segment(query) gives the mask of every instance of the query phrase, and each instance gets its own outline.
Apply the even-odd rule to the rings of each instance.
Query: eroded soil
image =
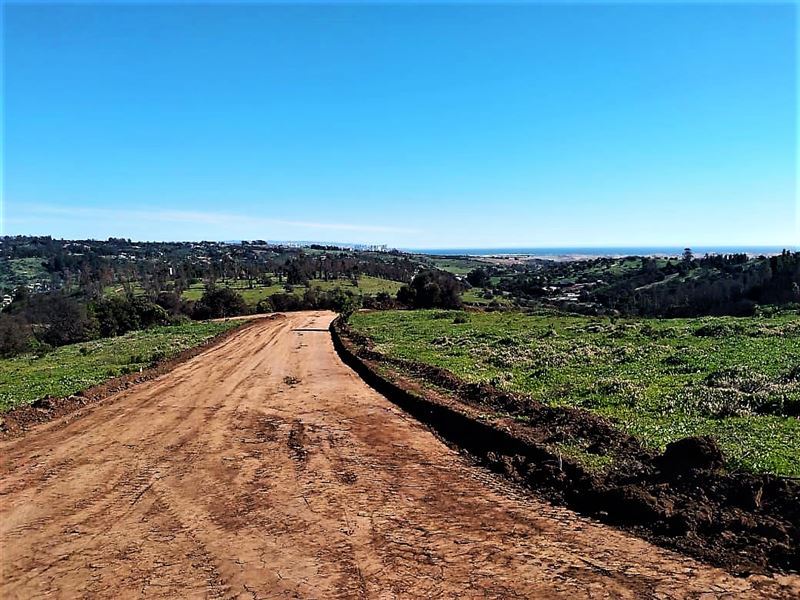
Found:
[[[327,329],[332,313],[296,313],[244,329],[168,373],[85,408],[81,418],[61,418],[39,426],[23,436],[0,443],[0,537],[3,598],[72,597],[350,598],[469,597],[598,598],[789,598],[800,593],[797,576],[739,578],[534,498],[470,463],[362,381],[337,358]]]

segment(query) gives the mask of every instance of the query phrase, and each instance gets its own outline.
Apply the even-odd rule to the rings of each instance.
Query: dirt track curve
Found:
[[[0,542],[2,546],[1,598],[203,598],[511,598],[781,598],[800,594],[798,577],[735,577],[533,498],[471,464],[365,384],[336,357],[327,327],[334,315],[325,312],[296,313],[247,328],[163,376],[116,395],[88,409],[80,419],[54,421],[0,445]]]

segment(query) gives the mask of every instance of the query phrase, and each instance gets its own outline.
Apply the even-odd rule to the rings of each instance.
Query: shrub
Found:
[[[18,316],[5,314],[0,313],[0,356],[9,357],[26,352],[32,348],[33,336],[30,325],[22,318]]]
[[[195,319],[200,319],[221,318],[240,315],[247,314],[248,310],[247,306],[242,296],[233,290],[227,287],[220,287],[208,286],[203,295],[199,301],[194,305],[193,315]]]
[[[491,280],[489,275],[484,268],[476,268],[469,272],[466,278],[469,284],[475,287],[489,287]]]
[[[415,308],[461,308],[460,286],[454,276],[443,271],[425,270],[417,274],[410,284],[402,286],[397,294],[397,298],[400,303]]]
[[[106,337],[122,335],[130,331],[147,328],[158,325],[167,325],[170,320],[169,315],[164,308],[142,297],[127,298],[123,297],[101,298],[91,305],[91,311],[98,324],[100,336]]]
[[[302,307],[302,300],[295,295],[290,293],[277,293],[258,303],[258,308],[263,312],[283,312],[300,310]]]

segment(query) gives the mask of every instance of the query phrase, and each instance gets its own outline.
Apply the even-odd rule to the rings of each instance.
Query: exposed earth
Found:
[[[737,577],[548,503],[475,466],[366,384],[337,357],[327,328],[334,315],[327,312],[305,312],[257,322],[164,374],[81,409],[79,418],[63,417],[38,426],[20,437],[0,442],[0,506],[1,598],[149,597],[272,598],[510,598],[787,598],[800,596],[800,577],[792,575]]]

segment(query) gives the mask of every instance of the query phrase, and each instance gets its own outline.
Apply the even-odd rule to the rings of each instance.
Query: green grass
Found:
[[[479,305],[488,305],[494,302],[499,305],[504,306],[510,306],[512,302],[508,299],[509,298],[499,294],[490,299],[483,298],[484,288],[471,288],[471,289],[464,291],[461,296],[463,302],[468,304]]]
[[[103,293],[108,296],[122,296],[126,293],[124,284],[114,284],[103,287]],[[139,282],[136,281],[131,284],[130,288],[134,296],[139,296],[144,294],[144,289]]]
[[[380,292],[386,292],[394,296],[403,284],[399,282],[368,276],[362,276],[358,281],[358,286],[353,286],[352,281],[348,279],[340,279],[327,281],[314,279],[310,282],[310,286],[329,291],[338,287],[344,290],[349,290],[361,295],[366,294],[374,295]],[[250,305],[255,305],[260,301],[276,293],[286,293],[285,286],[276,284],[271,286],[257,286],[251,289],[244,280],[228,281],[227,285],[242,295],[246,303]],[[199,282],[183,292],[182,297],[187,300],[200,300],[206,286]],[[292,293],[302,296],[306,290],[306,286],[293,286]],[[222,281],[217,283],[222,286]]]
[[[227,283],[227,286],[237,291],[244,299],[248,305],[255,305],[260,301],[276,293],[285,293],[284,285],[260,286],[257,285],[252,288],[247,287],[246,281],[236,281]],[[205,284],[201,283],[192,285],[182,293],[182,299],[196,301],[201,299],[205,289]],[[302,286],[295,286],[294,294],[302,295]],[[220,281],[217,285],[223,285]]]
[[[484,268],[488,266],[486,262],[467,258],[433,257],[426,257],[428,262],[437,268],[458,275],[465,275],[477,268]]]
[[[489,381],[507,390],[521,392],[547,404],[582,407],[607,417],[654,449],[663,449],[668,442],[690,435],[709,434],[718,439],[732,469],[800,476],[800,419],[784,415],[795,410],[800,400],[800,319],[796,314],[767,318],[717,318],[664,320],[620,319],[525,314],[520,312],[484,313],[449,313],[445,311],[387,311],[353,314],[351,325],[373,338],[382,352],[447,368],[468,381]],[[454,314],[466,314],[467,324],[453,323]]]
[[[19,259],[3,259],[0,263],[0,287],[10,291],[20,285],[25,285],[39,281],[48,281],[50,276],[42,264],[42,258],[23,258]]]
[[[123,336],[64,346],[41,356],[30,354],[0,360],[0,411],[5,411],[47,396],[60,397],[69,395],[113,377],[145,368],[156,360],[171,357],[216,335],[241,324],[241,320],[222,322],[199,322],[133,332]]]
[[[374,295],[381,292],[386,292],[395,297],[397,292],[404,283],[369,276],[362,276],[358,281],[358,287],[353,286],[351,281],[342,279],[331,281],[313,280],[310,285],[326,290],[331,290],[337,287],[357,293]]]

